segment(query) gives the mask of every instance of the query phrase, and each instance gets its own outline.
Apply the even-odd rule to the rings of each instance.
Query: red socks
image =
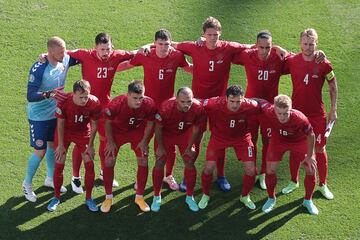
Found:
[[[267,188],[267,190],[269,198],[275,198],[275,189],[277,182],[277,178],[276,174],[266,174],[265,181]]]
[[[326,182],[326,181],[328,173],[328,157],[326,152],[321,152],[323,153],[316,153],[317,166],[318,170],[319,180],[319,185],[321,186],[327,183]]]
[[[85,169],[85,183],[86,199],[90,199],[91,197],[92,191],[94,184],[95,175],[94,168],[94,163],[93,161],[89,161],[89,162],[84,163]]]
[[[82,157],[81,154],[78,149],[76,145],[75,145],[72,152],[72,175],[75,177],[80,177],[80,169],[82,161]]]
[[[148,166],[142,166],[138,165],[137,174],[137,187],[136,194],[139,195],[143,195],[147,180],[148,176]]]
[[[154,196],[160,196],[160,192],[162,187],[162,184],[164,176],[164,171],[162,168],[161,170],[157,169],[155,167],[153,168],[152,177],[154,193]]]
[[[256,175],[250,176],[245,174],[243,177],[243,183],[241,195],[243,196],[247,196],[249,194],[253,187],[255,183],[255,181]]]
[[[310,200],[312,198],[312,194],[313,194],[316,182],[316,176],[315,174],[313,175],[305,175],[304,183],[305,189],[305,200]]]
[[[112,185],[114,177],[114,167],[105,167],[103,170],[103,181],[105,189],[106,195],[111,195],[112,193]]]
[[[209,174],[207,174],[203,171],[201,176],[202,184],[203,193],[209,196],[210,194],[210,190],[212,181],[212,177],[213,177],[212,173],[208,175]]]
[[[194,191],[194,189],[196,182],[196,178],[197,172],[195,167],[189,169],[185,167],[184,172],[185,180],[187,188],[186,194],[187,192],[187,196],[192,196]]]
[[[60,197],[60,190],[63,183],[63,174],[64,164],[61,164],[57,162],[55,162],[55,166],[53,179],[54,189],[54,193],[55,197],[59,199]]]

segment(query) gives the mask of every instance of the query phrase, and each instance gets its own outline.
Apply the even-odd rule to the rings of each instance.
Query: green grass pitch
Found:
[[[359,163],[360,129],[359,124],[360,80],[359,76],[360,48],[360,2],[356,0],[287,1],[283,0],[266,1],[228,0],[219,1],[213,0],[152,1],[148,0],[84,1],[16,0],[12,1],[0,0],[1,55],[0,60],[0,147],[0,239],[209,239],[360,239],[360,218]],[[313,27],[319,32],[319,49],[323,50],[333,65],[339,85],[338,119],[328,143],[329,165],[329,185],[335,196],[335,200],[329,201],[321,197],[319,192],[314,193],[314,201],[320,211],[320,216],[309,216],[301,206],[304,188],[302,183],[297,191],[287,196],[280,195],[275,209],[269,214],[262,214],[261,207],[267,199],[267,193],[255,186],[252,197],[258,208],[254,211],[246,210],[239,201],[243,171],[232,150],[228,152],[226,171],[233,188],[231,192],[224,194],[213,185],[212,199],[208,208],[197,213],[190,212],[184,202],[184,193],[163,190],[163,204],[160,213],[141,213],[134,203],[134,193],[132,189],[136,168],[134,155],[128,146],[124,147],[119,155],[115,173],[121,187],[114,190],[114,204],[110,214],[90,213],[84,205],[84,196],[77,196],[70,192],[71,165],[69,153],[64,174],[64,183],[70,191],[62,197],[62,203],[54,213],[50,213],[45,209],[53,193],[42,186],[45,175],[45,163],[41,164],[33,183],[39,200],[35,203],[28,203],[22,195],[21,185],[26,169],[26,162],[32,150],[29,146],[27,120],[25,113],[28,70],[39,54],[46,51],[46,41],[50,36],[57,35],[65,39],[68,49],[93,47],[96,34],[105,31],[112,35],[115,48],[132,50],[152,41],[155,31],[162,27],[170,30],[175,41],[194,40],[201,35],[201,24],[207,16],[214,16],[221,21],[223,29],[221,38],[246,43],[254,43],[256,34],[259,30],[268,29],[272,32],[274,42],[293,52],[299,51],[299,34],[304,28]],[[137,68],[116,75],[112,91],[112,97],[124,93],[128,82],[133,79],[142,79],[142,68]],[[289,179],[288,161],[284,159],[279,170],[278,193]],[[232,66],[230,82],[245,85],[245,76],[242,66]],[[201,198],[200,174],[204,161],[205,146],[197,162],[198,178],[195,195],[197,201]],[[80,67],[74,67],[69,72],[65,89],[70,92],[72,83],[81,77]],[[191,85],[191,76],[179,70],[176,87]],[[104,200],[104,188],[97,180],[93,195],[98,204]],[[291,83],[288,77],[282,77],[279,92],[291,94]],[[152,197],[151,176],[149,176],[146,192],[146,201],[150,204]],[[175,177],[180,181],[183,166],[179,158],[175,170]],[[327,107],[329,104],[329,91],[325,84],[323,94]],[[151,156],[149,165],[151,170],[155,160]],[[95,159],[96,173],[99,168],[99,159]],[[202,145],[207,146],[208,135]]]

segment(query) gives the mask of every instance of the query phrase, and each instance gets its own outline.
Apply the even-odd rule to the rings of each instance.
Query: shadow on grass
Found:
[[[244,208],[238,200],[239,194],[236,190],[224,194],[217,189],[213,191],[209,205],[206,209],[195,213],[190,211],[185,203],[185,194],[164,189],[162,193],[163,204],[159,213],[142,213],[134,203],[133,193],[119,200],[121,193],[132,188],[133,184],[114,190],[114,203],[109,214],[89,212],[84,204],[74,207],[67,205],[70,210],[66,211],[64,203],[76,195],[70,192],[62,196],[62,202],[59,206],[57,211],[51,213],[47,211],[46,207],[53,194],[52,192],[38,198],[36,203],[25,202],[24,197],[11,197],[0,208],[1,216],[1,226],[12,226],[1,232],[4,239],[128,239],[182,239],[186,238],[197,239],[257,239],[262,238],[280,228],[294,217],[305,212],[303,209],[299,208],[302,198],[284,205],[278,206],[269,214],[263,214],[260,210],[266,199],[256,202],[257,210],[253,211]],[[150,204],[152,199],[152,187],[145,190],[146,201]],[[33,226],[30,221],[35,218],[40,218],[39,225]],[[104,199],[104,195],[93,200],[100,204]],[[198,201],[201,195],[200,188],[194,194]],[[47,190],[44,186],[36,190],[38,194]],[[240,189],[240,185],[236,185],[234,189]],[[23,230],[25,223],[28,230]]]

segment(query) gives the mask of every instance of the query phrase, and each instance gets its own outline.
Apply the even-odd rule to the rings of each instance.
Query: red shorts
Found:
[[[186,158],[186,156],[183,156],[187,147],[188,147],[189,142],[191,139],[192,133],[192,129],[190,129],[184,133],[183,134],[174,136],[175,135],[168,135],[164,134],[163,137],[163,141],[164,145],[167,155],[170,155],[177,152],[176,151],[175,146],[178,146],[181,156],[185,157],[185,161],[189,159],[190,158]],[[155,146],[155,151],[157,147],[157,143]],[[168,159],[167,157],[166,155],[166,159]]]
[[[326,117],[320,116],[316,116],[314,117],[308,117],[309,120],[313,128],[313,129],[315,136],[315,146],[318,147],[322,147],[326,145],[326,139],[324,135],[326,130]]]
[[[115,153],[115,155],[117,155],[119,150],[120,150],[120,147],[127,143],[129,143],[131,144],[131,148],[135,153],[137,157],[142,157],[143,155],[142,151],[138,148],[137,147],[137,146],[142,139],[143,138],[144,130],[145,129],[142,128],[124,133],[113,133],[113,137],[115,142],[118,149]]]
[[[254,154],[254,146],[251,140],[252,139],[242,139],[235,141],[229,142],[231,141],[225,141],[218,139],[212,135],[211,135],[206,152],[206,161],[216,161],[219,159],[223,159],[225,152],[226,148],[231,147],[233,147],[235,151],[237,157],[239,161],[246,162],[251,161],[255,161]]]
[[[307,155],[308,147],[306,139],[305,141],[304,141],[292,143],[288,143],[280,142],[276,141],[276,142],[270,140],[270,141],[267,153],[267,161],[277,162],[282,160],[283,155],[286,151],[290,151],[292,155],[295,158],[303,158],[299,160],[301,161],[304,160],[306,153]]]
[[[271,137],[271,132],[272,130],[268,120],[267,122],[265,115],[261,114],[256,114],[258,115],[252,115],[249,117],[248,124],[249,129],[252,137],[256,136],[257,139],[259,126],[260,126],[260,131],[263,138],[268,139]]]
[[[76,145],[80,152],[80,153],[84,153],[89,143],[90,136],[86,135],[82,135],[74,134],[69,131],[68,132],[65,128],[64,135],[64,146],[67,151],[69,147],[72,142]],[[56,129],[54,139],[54,148],[56,149],[58,145],[58,133]]]

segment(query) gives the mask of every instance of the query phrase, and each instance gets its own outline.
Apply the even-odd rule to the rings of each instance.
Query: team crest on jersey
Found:
[[[111,112],[110,112],[109,108],[107,108],[105,109],[105,113],[107,116],[111,116]]]
[[[35,80],[35,76],[32,74],[29,75],[29,80],[27,81],[31,82],[34,82]]]
[[[39,139],[35,141],[36,146],[38,147],[42,147],[44,143],[43,140]]]
[[[156,119],[160,121],[162,121],[162,119],[160,115],[161,114],[157,114],[155,115],[155,119]]]
[[[58,115],[62,115],[62,112],[60,108],[58,107],[56,108],[56,112]]]
[[[204,106],[206,106],[208,103],[209,99],[205,99],[203,105]]]

